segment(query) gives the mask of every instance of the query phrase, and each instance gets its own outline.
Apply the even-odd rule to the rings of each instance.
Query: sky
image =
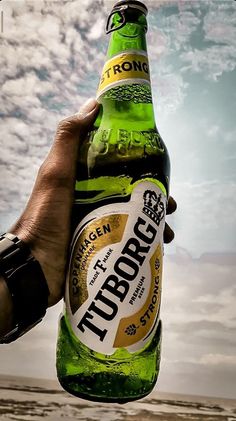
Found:
[[[156,122],[159,130],[169,150],[172,168],[171,179],[171,193],[178,203],[178,211],[167,220],[176,232],[175,242],[165,247],[163,294],[161,314],[164,326],[161,371],[156,390],[184,393],[236,398],[236,215],[235,211],[236,159],[235,139],[236,135],[235,111],[236,107],[236,2],[231,0],[171,1],[147,0],[149,29],[147,37]],[[105,57],[108,40],[104,30],[105,17],[113,5],[113,1],[74,0],[70,1],[30,0],[1,0],[0,10],[3,14],[3,25],[0,29],[0,129],[1,133],[0,176],[0,229],[5,232],[23,209],[31,191],[38,169],[50,147],[57,124],[63,118],[76,112],[85,99],[95,95]],[[62,307],[61,303],[49,310],[44,321],[33,330],[15,343],[0,348],[0,373],[38,377],[55,378],[55,354],[58,320]]]

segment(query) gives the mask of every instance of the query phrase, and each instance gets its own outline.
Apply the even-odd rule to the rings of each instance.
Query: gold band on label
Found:
[[[125,214],[114,214],[98,219],[87,226],[82,232],[77,240],[74,248],[70,266],[69,291],[71,311],[73,315],[88,298],[88,271],[92,259],[100,250],[109,245],[117,243],[121,241],[123,236],[128,216]]]
[[[154,322],[158,313],[160,307],[161,293],[162,262],[162,256],[161,247],[159,244],[150,260],[151,271],[151,275],[152,279],[149,292],[146,300],[144,304],[140,310],[136,313],[128,317],[121,319],[117,332],[113,346],[116,348],[123,347],[128,347],[138,342],[146,337],[152,328]],[[144,324],[140,323],[143,321]]]

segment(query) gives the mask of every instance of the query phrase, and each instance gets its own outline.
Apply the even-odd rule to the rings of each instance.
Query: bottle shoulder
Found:
[[[117,126],[111,124],[107,127],[102,126],[90,132],[80,149],[79,160],[83,162],[87,162],[94,163],[95,160],[104,163],[104,159],[111,164],[117,162],[124,163],[136,160],[146,160],[150,159],[168,161],[169,157],[167,148],[156,127],[150,128],[146,127],[146,130],[138,130],[132,127],[121,128],[122,124]]]
[[[161,139],[153,146],[151,142],[143,146],[135,145],[130,142],[126,142],[113,144],[101,142],[99,145],[87,144],[87,150],[79,154],[77,177],[77,181],[88,180],[94,180],[103,177],[104,183],[108,183],[108,178],[113,179],[116,177],[120,179],[131,178],[134,182],[143,178],[150,177],[158,180],[162,182],[168,192],[168,187],[170,175],[170,161],[167,149]],[[153,143],[153,137],[150,137],[150,138]]]

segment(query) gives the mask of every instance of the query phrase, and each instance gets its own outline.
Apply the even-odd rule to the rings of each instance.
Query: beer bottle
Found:
[[[161,296],[163,233],[168,192],[170,164],[167,150],[156,127],[152,99],[149,69],[145,35],[147,30],[147,7],[137,0],[121,0],[114,6],[107,23],[107,31],[111,36],[106,62],[103,69],[97,96],[101,106],[94,128],[80,147],[73,216],[73,235],[66,287],[65,310],[60,322],[57,350],[57,371],[59,380],[64,389],[81,398],[97,401],[122,403],[144,397],[154,388],[159,371],[161,339],[161,322],[159,316]]]

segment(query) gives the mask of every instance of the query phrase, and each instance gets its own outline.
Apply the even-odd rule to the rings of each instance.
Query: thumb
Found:
[[[80,108],[79,112],[71,116],[64,119],[59,123],[54,141],[54,143],[52,147],[52,151],[54,154],[58,152],[63,153],[62,148],[66,154],[70,154],[69,148],[73,149],[74,153],[74,148],[79,147],[78,146],[82,132],[88,131],[94,122],[98,112],[99,106],[98,102],[93,98],[91,98],[83,104]],[[59,149],[59,151],[56,150]]]
[[[78,117],[76,118],[82,121],[85,120],[88,120],[92,112],[100,106],[95,98],[90,98],[80,107],[79,112],[74,115]]]

